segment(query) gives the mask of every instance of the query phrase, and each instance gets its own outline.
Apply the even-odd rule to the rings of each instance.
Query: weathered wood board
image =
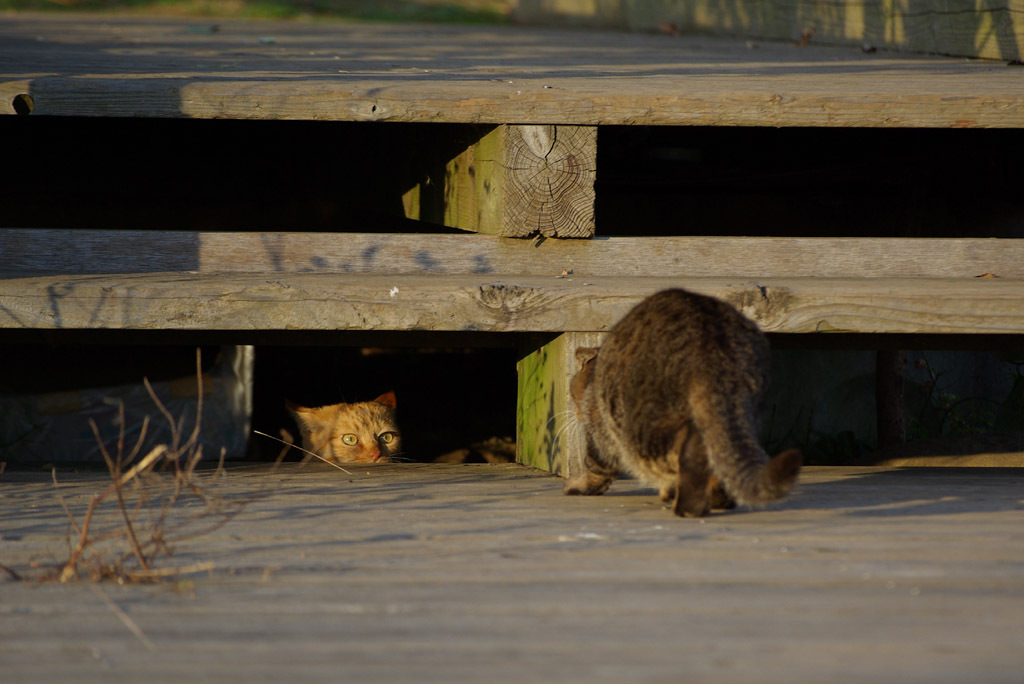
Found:
[[[117,274],[182,271],[199,273],[328,274],[433,274],[618,276],[788,278],[813,277],[836,278],[973,278],[987,275],[1005,279],[1024,279],[1024,240],[1008,239],[693,237],[601,237],[582,241],[548,240],[527,242],[482,235],[338,233],[141,231],[9,229],[0,231],[0,275]]]
[[[361,468],[349,476],[324,466],[300,470],[291,464],[281,472],[231,465],[212,491],[234,499],[262,493],[228,525],[174,545],[174,558],[157,568],[207,563],[213,569],[156,585],[16,582],[0,571],[0,631],[4,680],[21,684],[200,681],[270,683],[286,681],[463,683],[834,682],[932,684],[943,681],[1017,683],[1024,665],[1020,642],[1024,626],[1023,471],[1010,469],[806,468],[793,498],[762,510],[713,515],[704,521],[677,519],[635,481],[619,481],[602,497],[563,497],[561,479],[516,465],[410,465]],[[7,472],[0,476],[0,562],[28,576],[66,557],[68,525],[47,472]],[[105,474],[57,472],[65,500],[79,519],[92,494],[105,486]]]
[[[1008,0],[998,3],[979,3],[972,0],[932,0],[926,3],[898,3],[881,0],[804,1],[782,0],[652,0],[641,2],[595,2],[591,0],[514,0],[513,15],[521,22],[624,28],[640,31],[658,31],[672,33],[708,32],[727,35],[876,48],[886,47],[912,51],[1004,60],[1019,60],[1024,54],[1024,0]]]
[[[143,274],[11,278],[0,280],[0,327],[30,329],[219,330],[406,330],[520,332],[603,332],[644,297],[662,288],[681,287],[715,296],[733,304],[768,332],[955,333],[1024,334],[1024,280],[996,278],[800,278],[516,276],[512,275],[222,274],[153,273]]]
[[[493,124],[937,127],[1024,127],[1024,82],[1017,68],[998,63],[931,57],[861,53],[860,48],[831,48],[765,43],[750,47],[744,40],[495,27],[412,26],[342,23],[204,21],[110,16],[13,14],[0,19],[0,113],[56,116],[161,117],[437,122]]]

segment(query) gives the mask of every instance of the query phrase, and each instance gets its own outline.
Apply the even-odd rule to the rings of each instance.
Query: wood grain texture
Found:
[[[623,28],[639,31],[705,32],[761,38],[893,48],[912,51],[1014,61],[1024,55],[1024,0],[1003,0],[997,3],[979,3],[972,0],[936,0],[917,4],[888,2],[884,0],[846,0],[839,2],[820,0],[648,0],[644,2],[608,3],[589,0],[516,0],[513,12],[518,20],[528,24],[546,23]]]
[[[446,165],[444,184],[444,225],[484,234],[523,238],[532,236],[586,238],[594,236],[594,222],[597,127],[517,125],[502,125],[491,130]]]
[[[642,298],[664,288],[681,287],[715,296],[733,304],[769,332],[950,333],[1024,334],[1024,279],[855,278],[774,278],[614,277],[565,277],[488,275],[196,274],[151,273],[134,275],[37,277],[0,279],[0,327],[46,329],[211,330],[398,330],[522,332],[604,332]]]
[[[217,21],[219,32],[189,32],[190,20],[60,15],[15,15],[0,17],[0,113],[12,114],[19,94],[33,97],[33,115],[116,116],[476,123],[480,124],[828,126],[897,127],[1024,127],[1024,81],[1016,69],[1003,64],[932,57],[864,54],[857,48],[832,48],[765,43],[751,49],[742,41],[706,37],[577,32],[548,29]]]
[[[971,278],[988,274],[1004,278],[1024,278],[1024,240],[981,238],[869,238],[601,237],[590,240],[546,240],[538,244],[483,235],[257,232],[134,231],[9,229],[0,231],[0,275],[104,274],[182,271],[203,273],[478,274],[616,276],[789,278],[793,277],[862,278],[896,277]]]
[[[530,126],[505,126],[504,165],[503,215],[506,230],[501,234],[518,237],[527,237],[535,234],[557,238],[588,238],[594,235],[595,180],[597,163],[597,127],[534,125]]]

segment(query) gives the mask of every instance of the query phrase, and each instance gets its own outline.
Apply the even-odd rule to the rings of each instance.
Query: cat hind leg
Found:
[[[683,427],[676,435],[669,457],[678,462],[678,475],[674,485],[667,485],[660,490],[662,497],[674,492],[673,512],[680,517],[703,517],[709,514],[712,504],[711,495],[714,484],[710,475],[705,451],[699,436],[688,427]]]
[[[719,479],[712,474],[708,479],[706,489],[706,496],[711,509],[732,509],[737,506],[736,502],[725,490]],[[676,501],[677,495],[677,483],[673,483],[662,486],[659,491],[659,497],[662,502]]]
[[[708,480],[707,493],[709,504],[712,509],[734,509],[737,505],[736,501],[727,493],[719,480],[716,476],[712,475]]]
[[[691,472],[684,471],[680,473],[675,488],[675,500],[673,506],[673,512],[680,517],[706,517],[710,512],[710,503],[707,493],[707,476]]]

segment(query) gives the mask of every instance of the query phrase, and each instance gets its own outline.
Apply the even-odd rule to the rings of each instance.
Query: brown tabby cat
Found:
[[[388,463],[400,450],[401,436],[395,420],[396,398],[393,392],[388,392],[371,401],[348,404],[344,403],[314,408],[302,407],[286,400],[286,406],[298,425],[302,438],[303,448],[317,454],[325,460],[337,463]]]
[[[756,438],[761,396],[768,379],[769,345],[757,326],[729,305],[716,299],[676,289],[659,292],[645,299],[612,328],[601,349],[579,348],[576,355],[582,366],[571,382],[571,394],[588,439],[584,473],[566,482],[566,494],[602,494],[622,472],[658,487],[663,501],[673,500],[676,515],[705,516],[710,509],[762,504],[784,497],[793,486],[800,468],[800,452],[791,449],[770,460]]]

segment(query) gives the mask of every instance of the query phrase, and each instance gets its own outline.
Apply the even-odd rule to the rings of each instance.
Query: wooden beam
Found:
[[[585,450],[585,438],[572,414],[573,406],[569,391],[569,383],[577,368],[574,351],[580,346],[600,346],[605,335],[601,333],[564,333],[541,343],[524,349],[518,365],[517,436],[517,462],[568,477],[580,474]]]
[[[434,221],[472,232],[508,237],[526,238],[531,236],[586,238],[594,236],[594,184],[596,172],[596,127],[536,125],[503,125],[486,129],[459,154],[445,164],[443,179],[430,179],[428,186],[421,185],[406,193],[408,217]]]
[[[905,444],[907,438],[906,423],[906,402],[904,396],[904,379],[906,358],[900,350],[880,349],[876,351],[875,368],[875,387],[877,442],[879,449]]]
[[[1024,240],[981,238],[831,238],[647,237],[531,242],[480,235],[337,233],[42,230],[0,230],[0,274],[125,274],[184,271],[201,273],[326,274],[487,274],[602,276],[784,278],[816,277],[833,278],[971,278],[988,274],[1001,279],[1024,278]]]
[[[66,275],[0,279],[0,327],[38,329],[213,330],[397,330],[517,332],[603,332],[644,297],[664,288],[681,287],[721,298],[739,308],[768,332],[803,333],[820,332],[981,334],[1024,334],[1024,280],[999,278],[817,278],[571,277],[487,274],[421,275],[333,274],[183,274],[155,273],[81,276]]]

